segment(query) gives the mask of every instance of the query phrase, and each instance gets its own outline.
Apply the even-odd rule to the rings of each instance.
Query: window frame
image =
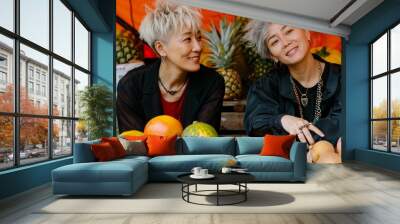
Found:
[[[392,76],[399,72],[400,72],[400,67],[391,69],[391,32],[393,28],[400,25],[400,21],[397,21],[388,28],[374,39],[368,44],[369,48],[369,79],[368,77],[369,85],[369,147],[370,150],[384,152],[394,154],[400,154],[400,152],[396,152],[392,151],[392,125],[391,125],[393,121],[400,121],[400,117],[392,117],[392,100],[391,95],[392,87],[391,82]],[[384,118],[373,118],[373,81],[377,79],[382,77],[386,77],[387,96],[387,106],[386,104],[387,116]],[[387,36],[387,60],[386,71],[382,73],[374,75],[373,72],[373,44],[383,36],[386,34]],[[387,131],[386,132],[387,137],[386,140],[386,151],[381,150],[374,148],[373,123],[373,122],[377,121],[387,121],[386,127]]]
[[[12,54],[13,60],[12,69],[11,69],[14,81],[14,108],[13,112],[0,112],[0,116],[8,117],[12,117],[13,121],[13,153],[14,157],[13,166],[0,168],[0,172],[25,166],[41,163],[52,160],[73,156],[75,139],[75,124],[80,118],[75,116],[75,108],[71,107],[71,114],[63,117],[61,113],[59,116],[53,115],[53,77],[54,73],[53,64],[53,58],[71,67],[71,91],[72,95],[71,104],[74,105],[76,96],[74,85],[75,79],[75,69],[76,69],[88,75],[89,81],[88,86],[92,85],[91,51],[92,47],[91,39],[92,32],[83,20],[72,8],[65,0],[59,0],[71,13],[70,23],[72,28],[71,33],[71,58],[68,59],[54,52],[53,45],[53,20],[54,22],[53,13],[53,0],[48,0],[49,6],[49,45],[48,49],[27,39],[20,35],[20,0],[13,0],[14,19],[14,30],[12,31],[0,26],[0,35],[12,39],[13,43],[13,50]],[[44,94],[48,96],[47,100],[49,109],[46,115],[20,113],[20,89],[21,85],[20,74],[21,65],[20,58],[20,45],[22,44],[48,56],[48,68],[47,81]],[[20,118],[46,118],[48,124],[47,147],[48,155],[38,162],[34,162],[21,164],[20,153]],[[70,143],[71,153],[67,155],[57,156],[53,155],[55,147],[53,147],[53,123],[58,120],[71,121],[71,139]],[[88,32],[88,70],[75,63],[75,18],[81,23]],[[40,83],[42,87],[42,81],[41,77],[43,70],[39,69],[39,80],[36,79],[37,68],[33,67],[33,79],[30,78],[30,72],[31,65],[27,63],[27,67],[26,82],[32,81],[34,86],[34,92],[36,91],[35,87],[36,83]],[[43,97],[41,93],[39,96]]]

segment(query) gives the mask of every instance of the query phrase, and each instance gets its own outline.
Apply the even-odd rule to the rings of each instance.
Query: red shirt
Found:
[[[163,110],[164,114],[167,115],[171,116],[175,118],[180,121],[181,121],[182,116],[183,112],[183,105],[186,91],[186,87],[181,97],[177,101],[173,102],[169,102],[164,99],[161,94],[160,100],[161,98],[161,103]]]

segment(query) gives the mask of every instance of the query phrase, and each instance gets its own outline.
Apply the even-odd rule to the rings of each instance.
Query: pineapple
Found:
[[[219,30],[213,25],[210,32],[205,33],[206,40],[209,50],[207,57],[207,64],[217,69],[217,72],[224,77],[225,83],[225,91],[224,100],[229,100],[240,99],[242,94],[242,87],[241,78],[238,72],[234,69],[235,60],[238,55],[240,51],[240,41],[242,37],[243,33],[240,24],[240,20],[235,20],[229,24],[225,18],[221,20]]]
[[[117,31],[116,40],[116,48],[117,64],[122,64],[127,63],[131,60],[141,60],[143,57],[143,53],[140,49],[142,44],[138,37],[137,37],[131,32],[127,30],[122,30],[124,31]]]
[[[265,59],[260,56],[257,51],[254,44],[243,38],[241,40],[242,52],[247,64],[249,67],[251,71],[250,75],[246,78],[252,81],[253,81],[259,78],[264,75],[272,68],[273,64],[272,60],[268,59]],[[240,24],[242,32],[246,32],[244,29],[247,24],[249,21],[249,19],[244,17],[238,17],[238,21],[239,20],[241,24]]]
[[[242,39],[243,51],[243,53],[246,59],[247,64],[250,66],[252,72],[248,77],[249,81],[254,81],[259,78],[266,74],[273,67],[273,63],[272,60],[263,58],[259,55],[256,49],[254,44],[246,40]]]

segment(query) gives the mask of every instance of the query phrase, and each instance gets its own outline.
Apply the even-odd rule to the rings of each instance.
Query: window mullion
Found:
[[[18,38],[15,38],[14,41],[14,68],[13,67],[14,75],[14,110],[15,114],[19,114],[20,112],[20,55],[20,43]],[[19,151],[20,141],[20,119],[18,116],[14,116],[14,136],[13,134],[14,142],[14,166],[20,166],[20,155]],[[20,32],[20,18],[19,14],[20,8],[20,0],[14,0],[14,30],[18,36]]]
[[[52,92],[53,88],[53,59],[52,55],[49,55],[49,63],[48,80],[49,86],[48,84],[48,88],[49,94],[48,95],[49,101],[48,99],[49,108],[48,112],[50,117],[48,121],[48,145],[49,159],[53,159],[53,117],[52,119],[53,113],[53,96]],[[53,0],[49,0],[49,48],[50,52],[53,52]]]
[[[71,90],[72,94],[71,96],[72,100],[71,111],[71,117],[76,118],[75,113],[75,19],[74,21],[75,16],[75,12],[73,11],[72,10],[71,21],[72,25],[72,29],[71,36],[72,34],[71,42],[72,40],[71,57],[73,66],[70,68],[72,69],[71,74]],[[71,123],[72,128],[71,133],[71,145],[72,155],[73,155],[75,150],[74,146],[75,140],[75,130],[76,122],[74,119]]]
[[[391,75],[389,72],[387,75],[387,99],[387,117],[390,118],[391,118]],[[387,33],[387,60],[387,71],[390,71],[390,47],[391,49],[390,42],[390,29]],[[388,139],[387,137],[388,143],[388,152],[391,152],[391,121],[392,120],[388,119],[387,126],[387,133]]]
[[[370,85],[369,92],[369,113],[370,121],[369,126],[370,136],[369,134],[370,140],[370,149],[373,149],[373,143],[374,139],[373,132],[373,94],[373,78],[372,80],[373,72],[373,48],[371,43],[370,48],[370,54],[369,61],[370,59],[369,84]]]

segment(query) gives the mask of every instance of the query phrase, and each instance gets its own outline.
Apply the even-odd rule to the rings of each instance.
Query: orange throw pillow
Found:
[[[262,149],[260,155],[265,156],[278,156],[283,157],[289,159],[290,149],[293,143],[296,138],[296,135],[281,135],[283,136],[269,135],[268,134],[264,136],[264,144]]]
[[[127,136],[123,138],[130,141],[145,141],[147,137],[148,136]]]
[[[91,149],[97,161],[103,162],[104,161],[109,161],[117,158],[114,150],[111,144],[107,142],[103,142],[98,144],[93,144],[91,145]]]
[[[120,142],[118,138],[116,137],[103,137],[101,140],[101,142],[106,142],[110,143],[110,144],[114,150],[115,154],[116,154],[117,158],[125,157],[126,155],[126,151],[123,146]]]
[[[176,153],[176,141],[177,137],[176,135],[172,136],[163,136],[149,135],[146,140],[147,144],[148,152],[148,156],[155,157],[153,156],[170,155],[175,155]]]

